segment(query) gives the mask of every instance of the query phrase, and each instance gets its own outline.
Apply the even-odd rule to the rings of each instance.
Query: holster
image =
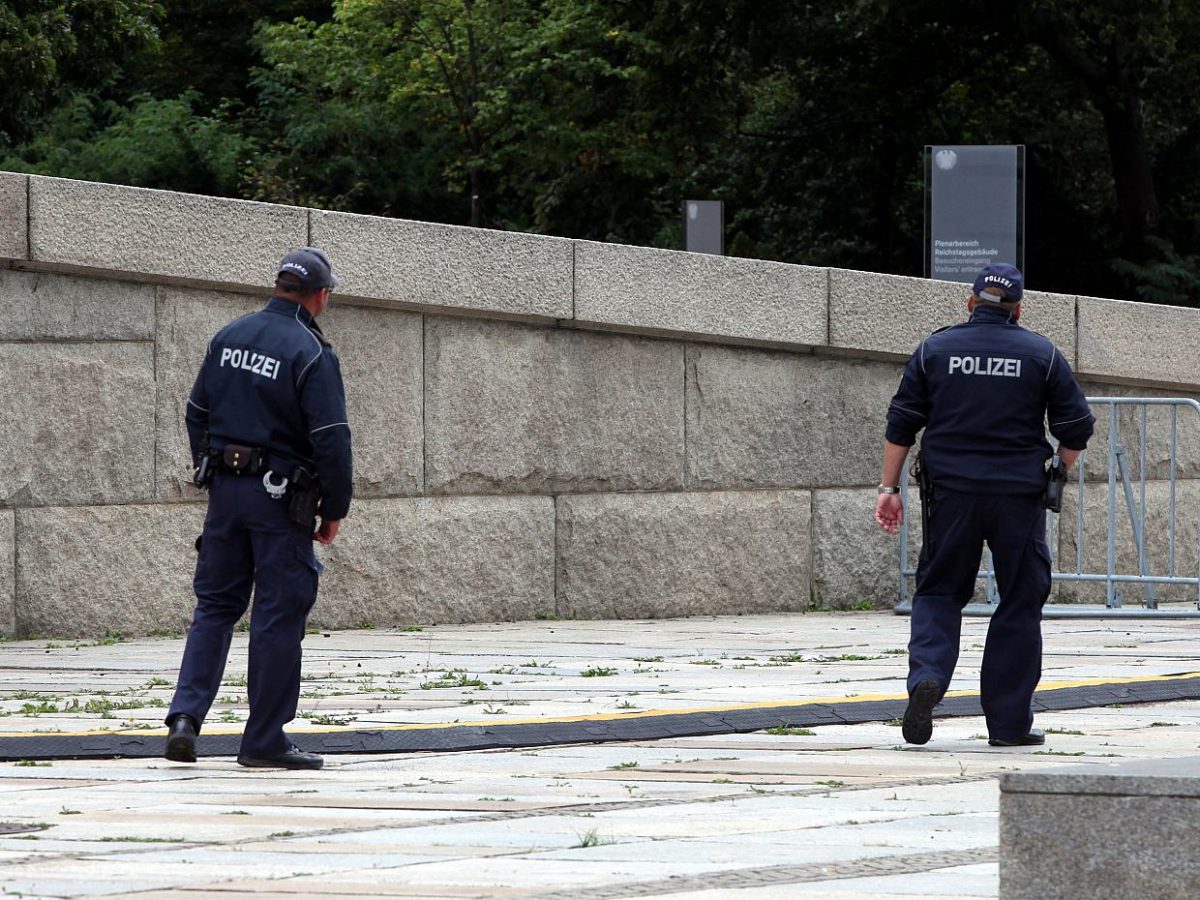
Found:
[[[312,528],[318,513],[320,498],[320,484],[316,477],[304,467],[297,466],[292,475],[288,489],[288,511],[290,520],[296,524]]]
[[[922,545],[920,557],[923,560],[927,558],[931,551],[930,517],[934,496],[934,488],[932,480],[922,459],[920,451],[915,456],[913,467],[913,474],[917,481],[920,493],[921,503]]]
[[[1059,455],[1054,453],[1046,472],[1046,481],[1044,497],[1044,504],[1046,509],[1059,514],[1061,510],[1064,490],[1067,478],[1066,470]]]

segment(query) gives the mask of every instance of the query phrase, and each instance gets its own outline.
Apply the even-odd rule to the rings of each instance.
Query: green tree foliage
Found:
[[[12,77],[0,83],[0,167],[387,215],[663,246],[680,246],[683,199],[707,197],[726,200],[729,253],[919,275],[922,260],[923,146],[937,143],[1020,143],[1027,146],[1027,273],[1039,289],[1200,304],[1200,107],[1200,5],[1188,0],[842,0],[772,3],[746,0],[214,0],[156,5],[145,0],[28,0],[0,5],[0,60]]]
[[[160,12],[159,4],[145,0],[11,0],[0,4],[0,124],[0,140],[25,138],[39,113],[77,88],[87,89],[108,83],[118,74],[124,55],[147,45],[155,39],[154,19]]]

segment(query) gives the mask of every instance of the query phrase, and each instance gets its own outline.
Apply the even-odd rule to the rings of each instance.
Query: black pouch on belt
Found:
[[[293,473],[289,487],[289,518],[293,523],[313,528],[319,505],[320,495],[319,482],[307,469],[297,466]]]
[[[233,444],[226,444],[222,452],[222,464],[226,470],[242,474],[256,474],[262,470],[265,456],[262,448]]]

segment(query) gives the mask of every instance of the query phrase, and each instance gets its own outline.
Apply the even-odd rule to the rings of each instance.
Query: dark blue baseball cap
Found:
[[[336,288],[340,283],[340,279],[333,272],[328,256],[321,250],[311,247],[302,247],[291,251],[284,256],[278,267],[277,277],[286,273],[295,276],[299,279],[299,286],[306,291],[314,291],[324,288]]]
[[[1021,272],[1012,265],[1004,263],[996,263],[984,267],[977,276],[973,285],[973,295],[994,302],[1020,302],[1023,295],[1023,277]],[[1000,297],[990,294],[985,296],[984,291],[989,288],[1000,289],[1005,296]]]

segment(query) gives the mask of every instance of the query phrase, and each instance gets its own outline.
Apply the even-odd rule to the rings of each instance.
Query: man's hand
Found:
[[[331,520],[321,519],[319,526],[312,538],[325,546],[332,543],[339,531],[341,520]]]
[[[885,494],[878,495],[875,515],[875,519],[884,531],[890,534],[897,534],[904,520],[904,507],[900,494]]]

